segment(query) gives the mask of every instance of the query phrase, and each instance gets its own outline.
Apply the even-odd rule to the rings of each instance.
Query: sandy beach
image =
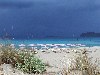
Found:
[[[66,67],[67,69],[69,65],[70,67],[70,65],[74,60],[74,59],[78,57],[78,56],[82,51],[86,50],[89,57],[90,58],[92,58],[92,62],[95,63],[93,62],[98,60],[100,63],[100,47],[81,47],[79,48],[69,48],[55,49],[44,50],[43,52],[43,49],[41,53],[41,50],[36,52],[39,52],[35,55],[38,57],[44,61],[44,62],[50,64],[48,65],[53,66],[51,68],[47,68],[47,71],[50,72],[59,72],[64,68]]]
[[[49,73],[56,73],[54,74],[50,74],[51,75],[61,75],[60,72],[65,68],[67,69],[71,66],[69,65],[73,65],[74,68],[74,64],[73,63],[74,61],[79,55],[81,53],[85,50],[88,56],[88,57],[92,59],[92,63],[97,64],[99,64],[98,67],[100,68],[100,48],[99,46],[95,46],[93,47],[86,47],[72,48],[53,48],[46,50],[34,50],[36,51],[36,55],[35,56],[39,58],[50,67],[46,67],[46,72]],[[10,65],[10,69],[9,66],[9,65],[4,64],[0,66],[2,67],[1,68],[4,70],[0,72],[5,74],[3,75],[31,75],[29,74],[25,74],[17,70],[14,70]],[[97,63],[94,62],[97,61]],[[50,75],[48,74],[46,74],[46,75]]]

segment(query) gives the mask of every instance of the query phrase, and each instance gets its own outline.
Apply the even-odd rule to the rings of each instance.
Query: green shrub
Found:
[[[3,63],[10,64],[14,65],[12,66],[24,72],[31,73],[41,73],[45,71],[45,66],[44,62],[43,64],[41,60],[34,56],[35,55],[27,50],[20,51],[10,47],[11,46],[5,46],[0,48],[1,49],[0,52],[0,63],[1,61],[3,65]]]
[[[19,58],[21,58],[17,61],[16,65],[16,69],[17,67],[18,69],[24,71],[22,72],[33,73],[41,73],[45,71],[45,64],[41,62],[41,60],[36,57],[35,56],[28,53],[19,53]]]

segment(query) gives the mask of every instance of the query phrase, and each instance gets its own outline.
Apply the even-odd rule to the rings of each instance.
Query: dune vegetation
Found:
[[[39,74],[46,75],[44,74],[48,75],[47,71],[46,73],[46,68],[47,66],[50,67],[49,61],[48,63],[43,63],[43,61],[39,58],[35,56],[35,54],[34,50],[25,49],[21,49],[13,48],[12,47],[8,45],[9,46],[4,46],[0,47],[0,64],[11,64],[13,68],[14,68],[24,73],[30,74],[34,74],[38,75]],[[58,74],[61,75],[100,75],[100,68],[98,66],[99,64],[93,64],[91,60],[88,56],[86,52],[87,51],[84,51],[80,53],[79,54],[77,57],[76,56],[74,60],[68,68],[66,70],[66,65],[65,68]],[[55,73],[53,74],[51,75],[58,75]],[[96,61],[94,62],[96,63]]]
[[[3,46],[5,47],[1,47],[0,50],[0,64],[10,64],[15,68],[24,72],[31,73],[35,73],[33,74],[38,73],[43,73],[46,69],[45,68],[45,64],[38,58],[34,56],[34,52],[30,52],[27,50],[20,50],[13,48],[12,48],[9,46]]]
[[[100,71],[99,64],[100,66],[99,62],[98,64],[96,60],[95,63],[97,63],[97,64],[93,64],[91,60],[91,58],[89,58],[85,50],[83,52],[79,54],[79,56],[75,59],[73,63],[74,63],[74,67],[73,65],[70,66],[68,70],[65,68],[62,70],[62,75],[100,75]]]

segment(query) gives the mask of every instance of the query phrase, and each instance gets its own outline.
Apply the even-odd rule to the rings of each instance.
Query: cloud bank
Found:
[[[72,34],[74,34],[78,35],[83,32],[92,31],[100,32],[100,13],[100,0],[0,0],[0,30],[3,32],[0,32],[0,33],[4,33],[3,30],[5,27],[7,32],[12,33],[11,28],[12,24],[14,26],[14,30],[13,33],[15,33],[17,35],[23,35],[24,37],[25,33],[29,34],[28,33],[35,35],[33,36],[54,36],[52,35],[61,36],[72,36]]]
[[[33,2],[31,1],[18,0],[0,0],[0,8],[4,9],[4,8],[8,9],[11,8],[15,9],[20,8],[18,9],[23,8],[28,8],[32,6],[33,6]]]

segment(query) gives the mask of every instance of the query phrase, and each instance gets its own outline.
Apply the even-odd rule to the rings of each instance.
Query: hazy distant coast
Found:
[[[88,33],[83,33],[79,36],[82,37],[100,37],[100,33],[90,32],[86,32]]]

